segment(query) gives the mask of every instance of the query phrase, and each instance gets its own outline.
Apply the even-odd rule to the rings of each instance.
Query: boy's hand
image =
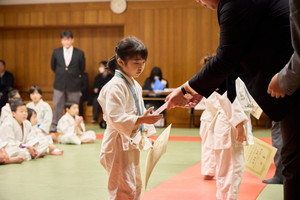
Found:
[[[78,125],[83,121],[83,117],[81,116],[76,119],[76,124]]]
[[[35,159],[36,158],[40,155],[39,154],[38,152],[35,148],[31,146],[28,146],[26,147],[30,153],[31,157]]]
[[[242,122],[236,126],[236,139],[235,137],[236,141],[237,141],[241,143],[245,141],[246,141],[245,131],[244,129],[243,122]]]

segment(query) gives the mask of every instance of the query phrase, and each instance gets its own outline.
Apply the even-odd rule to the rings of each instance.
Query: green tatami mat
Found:
[[[99,156],[101,141],[98,140],[95,144],[87,144],[78,146],[74,145],[57,145],[57,147],[65,150],[64,156],[48,156],[35,160],[24,162],[23,164],[3,165],[0,166],[0,200],[102,200],[107,199],[107,174],[99,162]],[[178,173],[200,161],[200,150],[201,146],[200,142],[170,142],[166,153],[159,162],[153,172],[148,184],[148,189],[152,188]],[[144,175],[146,152],[141,152],[141,167],[143,180],[144,182]]]

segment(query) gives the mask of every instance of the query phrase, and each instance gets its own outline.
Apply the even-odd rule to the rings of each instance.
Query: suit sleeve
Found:
[[[287,65],[279,72],[278,77],[279,85],[283,92],[288,95],[291,95],[299,88],[300,84],[300,45],[299,47],[300,41],[300,4],[299,0],[291,0],[290,3],[291,15],[290,19],[291,25],[292,43],[294,48],[294,53],[291,58]]]
[[[56,67],[56,63],[55,50],[54,50],[52,54],[51,61],[51,69],[55,72]]]
[[[255,9],[251,2],[249,3],[245,2],[245,5],[240,5],[234,1],[229,1],[220,7],[218,11],[220,30],[220,41],[216,56],[211,59],[208,64],[193,77],[189,80],[189,84],[195,91],[204,96],[207,97],[232,74],[239,68],[239,64],[242,56],[251,42],[256,29],[260,12]]]
[[[79,65],[81,73],[83,74],[85,70],[85,56],[83,50],[81,54],[80,65],[79,63],[80,67]]]

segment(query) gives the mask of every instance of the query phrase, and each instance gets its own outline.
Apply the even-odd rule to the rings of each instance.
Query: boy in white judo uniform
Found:
[[[221,95],[215,92],[205,101],[206,111],[210,113],[200,118],[204,125],[201,124],[201,135],[205,148],[203,153],[206,154],[210,152],[215,158],[215,164],[216,168],[215,171],[217,191],[217,199],[224,200],[236,200],[237,198],[239,188],[242,178],[244,170],[243,163],[244,163],[242,142],[246,140],[245,133],[243,125],[247,123],[248,119],[238,101],[235,100],[233,104],[228,100],[226,93],[221,96]],[[211,161],[211,168],[214,164],[212,160]]]
[[[79,145],[82,143],[94,143],[96,139],[96,135],[94,131],[86,131],[86,129],[83,121],[83,117],[79,116],[78,117],[79,109],[78,104],[74,102],[67,102],[65,106],[66,110],[66,113],[62,116],[58,122],[57,129],[59,134],[61,134],[58,138],[59,143],[66,144],[74,144]]]
[[[51,136],[49,135],[45,135],[43,131],[39,128],[37,126],[38,121],[37,120],[37,114],[34,109],[28,108],[28,114],[27,119],[31,124],[32,126],[30,132],[31,138],[37,139],[40,142],[38,143],[42,143],[48,146],[48,148],[46,148],[46,152],[43,152],[51,155],[61,155],[65,152],[63,150],[57,149],[53,143]],[[50,139],[49,137],[50,136]]]
[[[13,89],[15,90],[11,90],[8,94],[8,103],[4,104],[6,105],[2,107],[1,112],[0,121],[0,125],[2,124],[5,119],[9,116],[12,116],[10,105],[11,102],[15,100],[19,101],[20,99],[21,101],[21,97],[18,91],[19,90]]]
[[[140,150],[146,149],[151,147],[151,143],[147,137],[145,131],[151,134],[155,132],[154,123],[163,117],[162,116],[149,114],[153,108],[146,110],[143,103],[142,94],[142,88],[135,79],[143,72],[148,53],[147,49],[141,41],[133,37],[128,37],[120,40],[115,50],[116,55],[111,58],[108,64],[108,68],[116,75],[101,89],[98,100],[103,110],[103,115],[107,125],[102,142],[100,158],[100,162],[109,174],[108,186],[109,200],[140,200],[142,185],[139,162]]]
[[[243,145],[254,144],[253,138],[250,114],[257,118],[259,118],[262,112],[260,108],[251,96],[242,81],[238,78],[236,81],[236,87],[237,95],[235,101],[231,104],[227,98],[226,93],[221,97],[218,93],[214,92],[208,99],[204,100],[206,108],[201,117],[201,122],[200,133],[202,140],[202,174],[204,174],[206,180],[216,175],[217,183],[217,198],[223,200],[232,199],[236,199],[243,174],[244,159],[243,154]],[[245,135],[237,136],[238,132],[234,127],[235,124],[239,124],[244,123],[243,127],[238,127],[244,129]],[[240,141],[238,137],[244,138]]]
[[[24,102],[20,101],[12,101],[11,104],[12,117],[7,117],[1,125],[0,128],[0,139],[5,142],[7,142],[9,146],[14,146],[18,149],[10,156],[20,156],[25,157],[26,160],[30,160],[33,158],[38,158],[45,148],[41,148],[40,154],[38,151],[33,145],[37,144],[38,141],[30,137],[30,132],[31,126],[30,122],[26,120],[27,118],[27,108]],[[40,146],[45,146],[44,144]]]

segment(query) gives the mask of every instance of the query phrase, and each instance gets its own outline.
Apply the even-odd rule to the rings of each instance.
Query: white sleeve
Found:
[[[237,101],[237,97],[231,105],[231,103],[227,97],[225,92],[225,94],[223,96],[219,96],[218,98],[221,106],[225,113],[227,117],[229,122],[231,123],[233,127],[235,127],[239,124],[242,123],[244,124],[248,122],[248,118],[244,112],[244,111],[238,100]]]
[[[71,124],[70,122],[65,115],[58,121],[57,130],[58,132],[64,134],[74,134],[75,132],[75,124]]]
[[[52,110],[49,104],[45,102],[43,112],[44,112],[43,115],[43,120],[41,121],[40,126],[39,128],[43,130],[44,132],[48,133],[50,129],[52,122],[53,115]]]

